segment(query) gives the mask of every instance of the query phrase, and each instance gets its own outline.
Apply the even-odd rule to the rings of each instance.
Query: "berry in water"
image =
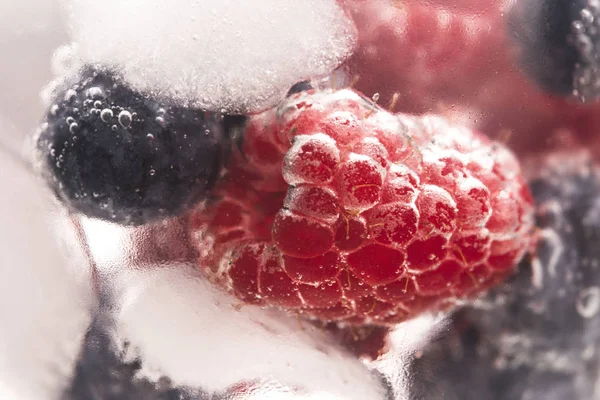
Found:
[[[221,282],[244,302],[277,306],[317,319],[358,324],[388,325],[403,321],[425,311],[445,308],[456,299],[473,296],[507,276],[528,249],[532,227],[532,200],[515,158],[505,147],[472,130],[451,125],[441,118],[430,115],[419,117],[386,112],[352,90],[326,91],[309,90],[290,95],[278,108],[250,118],[245,131],[242,153],[234,153],[226,175],[215,190],[215,201],[198,209],[193,222],[201,255],[200,263],[215,280]]]
[[[131,89],[114,74],[107,71],[88,68],[81,73],[80,80],[55,94],[54,103],[47,116],[37,143],[41,158],[41,171],[61,200],[72,208],[88,216],[122,224],[137,225],[179,214],[206,197],[221,171],[226,148],[224,135],[221,126],[220,116],[202,111],[163,104]]]
[[[512,8],[509,20],[509,32],[517,44],[521,67],[542,87],[551,92],[569,95],[574,94],[582,100],[594,100],[600,96],[600,60],[597,53],[600,48],[600,36],[597,25],[597,20],[600,16],[600,2],[596,0],[518,0]]]
[[[452,317],[448,329],[442,330],[418,352],[420,356],[411,362],[409,373],[413,378],[410,398],[475,400],[480,399],[502,400],[507,399],[598,399],[598,375],[600,360],[597,350],[600,344],[600,251],[597,244],[600,237],[600,173],[585,154],[572,153],[553,154],[534,164],[538,175],[529,183],[537,205],[537,218],[541,233],[536,262],[523,262],[517,273],[474,305],[461,310]]]

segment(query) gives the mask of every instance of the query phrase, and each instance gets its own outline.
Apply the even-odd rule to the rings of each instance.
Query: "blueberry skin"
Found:
[[[600,0],[517,0],[509,14],[508,29],[516,49],[517,63],[525,73],[545,91],[569,97],[573,97],[583,102],[600,100]]]
[[[290,96],[294,94],[309,90],[314,89],[313,85],[311,85],[310,81],[300,81],[292,86],[289,90],[286,96]]]
[[[542,177],[529,183],[538,207],[537,224],[543,230],[538,249],[539,264],[524,261],[516,274],[503,285],[493,290],[476,304],[463,309],[452,316],[448,327],[437,335],[423,350],[422,357],[414,359],[409,369],[412,377],[411,399],[489,400],[538,400],[591,399],[598,398],[597,380],[600,373],[600,245],[600,172],[589,164],[570,165],[560,164],[544,167]]]
[[[210,395],[199,389],[175,387],[166,376],[155,383],[137,376],[142,366],[142,361],[125,362],[115,353],[108,334],[105,329],[107,324],[101,320],[95,322],[86,335],[79,359],[75,367],[73,380],[62,396],[64,400],[87,400],[91,399],[114,400],[205,400],[214,399]]]
[[[221,172],[228,147],[220,115],[161,103],[133,90],[114,73],[102,69],[86,68],[81,73],[77,83],[64,85],[61,91],[55,92],[54,102],[42,127],[37,146],[40,153],[42,173],[61,200],[71,208],[88,216],[126,225],[139,225],[180,214],[206,197]]]
[[[573,82],[576,65],[579,61],[579,54],[570,39],[572,24],[578,17],[578,13],[582,8],[583,0],[518,0],[509,13],[508,26],[508,31],[518,49],[518,63],[531,79],[535,81],[541,88],[550,92],[569,96],[573,90]]]

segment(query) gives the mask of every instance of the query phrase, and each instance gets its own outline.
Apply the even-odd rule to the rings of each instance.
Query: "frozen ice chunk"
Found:
[[[70,22],[73,39],[84,62],[107,64],[120,70],[124,76],[135,88],[182,103],[213,110],[220,109],[231,111],[255,111],[266,108],[281,98],[294,83],[311,77],[327,75],[352,52],[355,42],[355,28],[335,0],[256,0],[240,2],[235,0],[176,0],[172,1],[118,0],[94,1],[70,0]]]
[[[132,359],[139,358],[143,361],[143,373],[149,377],[168,376],[175,385],[198,387],[211,391],[222,391],[237,383],[268,380],[299,389],[313,398],[356,400],[363,399],[383,400],[385,391],[378,379],[358,360],[335,344],[326,334],[311,325],[275,311],[247,305],[242,307],[237,300],[215,288],[192,270],[182,265],[173,264],[170,268],[166,266],[150,267],[146,269],[124,269],[112,279],[116,309],[115,343],[129,342]]]
[[[0,4],[0,15],[2,19],[0,26],[0,52],[3,56],[0,65],[0,142],[19,152],[25,138],[33,132],[38,123],[43,110],[39,97],[40,88],[51,78],[50,64],[49,59],[54,49],[66,40],[66,29],[61,19],[58,0],[2,0]]]
[[[0,178],[7,191],[0,199],[0,319],[2,326],[0,330],[0,399],[57,399],[70,378],[84,337],[91,319],[90,313],[95,301],[89,264],[71,219],[49,209],[50,197],[38,186],[39,182],[11,157],[0,150],[1,161]],[[64,244],[64,249],[59,248],[58,243]]]
[[[391,399],[398,400],[412,399],[412,389],[415,379],[411,374],[410,365],[415,358],[420,358],[422,351],[435,336],[446,329],[448,321],[444,315],[438,315],[426,314],[426,315],[401,323],[390,332],[388,340],[390,348],[384,355],[369,363],[371,367],[375,368],[385,377],[389,384],[392,392]]]

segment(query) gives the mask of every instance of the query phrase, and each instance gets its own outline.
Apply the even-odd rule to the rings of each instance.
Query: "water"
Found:
[[[6,188],[0,202],[0,318],[5,322],[0,337],[0,398],[79,399],[101,394],[102,398],[277,399],[591,399],[599,397],[600,325],[600,202],[598,74],[600,47],[598,0],[581,0],[574,15],[565,8],[551,13],[541,1],[393,0],[250,1],[245,3],[207,0],[148,1],[0,0],[0,51],[7,56],[0,69],[0,176]],[[82,175],[131,177],[136,185],[111,188],[143,202],[152,196],[186,197],[180,193],[163,191],[170,179],[193,176],[193,165],[178,163],[175,157],[193,158],[196,140],[218,140],[213,152],[224,166],[200,165],[206,172],[193,183],[211,188],[208,196],[188,199],[195,209],[156,210],[157,219],[136,228],[81,215],[44,186],[35,135],[55,127],[41,124],[46,115],[59,116],[78,95],[77,78],[91,63],[110,70],[150,105],[148,115],[137,112],[95,85],[84,92],[88,102],[60,119],[72,140],[46,150],[59,168],[87,160],[93,167]],[[278,213],[320,222],[341,254],[354,254],[364,240],[388,240],[359,251],[372,257],[356,274],[344,258],[301,258],[322,251],[315,246],[275,260],[271,228]],[[517,273],[480,298],[463,298],[458,288],[487,284],[491,252],[513,261],[522,256],[520,228],[530,221],[521,204],[526,181],[536,204],[535,236],[540,242],[527,251]],[[342,315],[347,306],[371,316],[385,314],[386,301],[397,302],[386,316],[398,322],[415,304],[414,290],[431,298],[444,293],[446,302],[412,320],[388,327],[358,326]],[[91,121],[102,130],[101,141],[119,140],[118,148],[139,137],[143,152],[102,152],[108,146],[91,148],[74,162],[72,149],[86,145]],[[303,101],[281,103],[292,86],[297,90],[354,88],[363,95],[299,96]],[[387,250],[392,283],[372,291],[373,274],[367,266],[383,261],[373,249]],[[92,201],[109,215],[115,206],[109,190],[82,190],[73,196]],[[302,114],[305,107],[315,113],[305,124],[306,135],[275,129]],[[325,304],[333,322],[314,321],[297,305]],[[426,194],[460,215],[461,231],[452,237],[457,222],[422,200]],[[221,245],[253,240],[259,260],[245,259],[236,248]],[[452,267],[442,278],[434,273],[447,254],[466,279],[457,281]],[[409,264],[395,265],[392,258],[409,250],[421,248],[422,258],[411,255]],[[434,165],[442,185],[417,170],[421,163]],[[105,167],[113,156],[129,167],[115,172]],[[207,109],[224,128],[201,124]],[[378,133],[355,143],[365,126]],[[292,313],[267,306],[275,298]],[[498,141],[499,145],[480,146],[488,140],[471,130]],[[256,114],[246,128],[240,114]],[[142,154],[165,154],[149,163]],[[332,103],[341,109],[322,117]],[[424,228],[426,219],[441,226]],[[344,125],[342,136],[331,130]]]

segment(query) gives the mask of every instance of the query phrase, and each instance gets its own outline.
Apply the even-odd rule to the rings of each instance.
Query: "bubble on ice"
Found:
[[[150,2],[142,0],[109,0],[98,2],[70,0],[69,7],[71,33],[80,57],[84,62],[111,66],[119,70],[136,89],[177,102],[214,110],[243,111],[256,111],[272,105],[283,96],[292,85],[301,80],[327,75],[349,56],[355,45],[355,27],[335,0],[256,0],[245,2],[230,0],[177,0],[169,2]]]

